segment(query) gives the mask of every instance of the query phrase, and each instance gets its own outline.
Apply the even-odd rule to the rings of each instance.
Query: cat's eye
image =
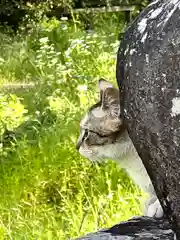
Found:
[[[88,134],[88,130],[86,129],[85,128],[84,133],[82,141],[83,140],[86,138],[87,138]]]
[[[97,132],[91,130],[92,133],[97,135],[101,138],[108,137],[110,135],[103,135]]]

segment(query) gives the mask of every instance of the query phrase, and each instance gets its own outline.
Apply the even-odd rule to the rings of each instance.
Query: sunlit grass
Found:
[[[99,22],[95,22],[95,31],[87,33],[78,26],[74,28],[73,24],[53,20],[48,22],[44,21],[33,31],[27,36],[18,36],[11,38],[1,35],[0,62],[0,83],[34,82],[37,86],[27,91],[14,89],[14,93],[29,112],[20,114],[18,120],[11,114],[9,119],[6,112],[0,115],[0,121],[4,121],[7,128],[9,122],[17,122],[24,117],[29,119],[13,130],[18,133],[12,143],[0,144],[0,151],[1,160],[0,169],[0,189],[1,193],[0,204],[0,239],[11,239],[15,240],[34,239],[70,239],[98,229],[107,227],[140,213],[139,201],[142,194],[140,192],[114,162],[110,161],[100,165],[94,165],[79,155],[75,148],[76,140],[78,136],[80,119],[89,106],[95,102],[97,97],[97,80],[102,76],[115,82],[116,53],[118,45],[117,37],[118,29],[115,17],[114,21],[107,19],[100,28]],[[17,112],[18,105],[16,103],[13,111]],[[2,95],[8,93],[1,89]],[[4,99],[1,104],[5,103]]]

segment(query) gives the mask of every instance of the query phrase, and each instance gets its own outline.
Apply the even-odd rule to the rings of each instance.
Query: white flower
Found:
[[[79,85],[78,88],[79,91],[87,91],[87,85]]]
[[[48,43],[49,40],[48,37],[44,37],[39,39],[40,43]]]
[[[67,21],[69,19],[66,17],[61,17],[62,22],[63,21]]]

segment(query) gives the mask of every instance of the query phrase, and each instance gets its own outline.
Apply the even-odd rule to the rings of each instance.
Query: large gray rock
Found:
[[[117,78],[119,86],[121,89],[121,104],[123,117],[128,126],[128,132],[149,174],[168,220],[139,217],[119,224],[109,229],[103,230],[78,239],[85,240],[100,240],[163,239],[180,239],[180,0],[155,0],[141,13],[126,32],[119,49],[117,61]],[[176,233],[175,237],[171,228]]]
[[[128,126],[128,132],[145,166],[152,181],[165,213],[175,232],[178,240],[180,237],[180,0],[156,0],[149,5],[138,17],[126,32],[119,48],[117,66],[117,78],[119,86],[122,90],[121,97],[121,106],[123,110],[124,118]]]
[[[121,223],[116,225],[111,228],[99,231],[95,233],[88,234],[88,235],[81,238],[75,239],[78,240],[150,240],[154,239],[163,240],[174,240],[174,234],[170,227],[169,223],[164,219],[156,219],[145,217],[138,217],[125,222],[121,222]]]

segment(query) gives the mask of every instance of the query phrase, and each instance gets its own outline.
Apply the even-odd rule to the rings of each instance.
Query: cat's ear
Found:
[[[114,116],[119,117],[120,115],[120,105],[119,90],[115,88],[108,88],[103,92],[101,104],[102,109],[109,111],[109,114],[110,112],[112,116]]]
[[[113,84],[102,78],[99,81],[100,97],[101,103],[102,108],[106,109],[107,108],[111,108],[112,112],[114,107],[116,109],[119,108],[120,103],[119,100],[119,90],[114,87]]]
[[[100,78],[99,81],[99,86],[100,96],[100,100],[102,103],[104,92],[107,91],[105,90],[109,88],[113,88],[113,87],[112,83],[111,83],[106,80],[102,78]]]
[[[109,105],[109,107],[113,105],[118,105],[120,104],[119,95],[119,90],[115,88],[108,88],[103,92],[102,99],[102,106],[104,107],[108,107]]]
[[[111,84],[113,83],[111,83],[106,80],[102,78],[100,79],[99,80],[99,86],[100,92],[103,91],[104,91],[108,88],[112,88],[115,87]]]

